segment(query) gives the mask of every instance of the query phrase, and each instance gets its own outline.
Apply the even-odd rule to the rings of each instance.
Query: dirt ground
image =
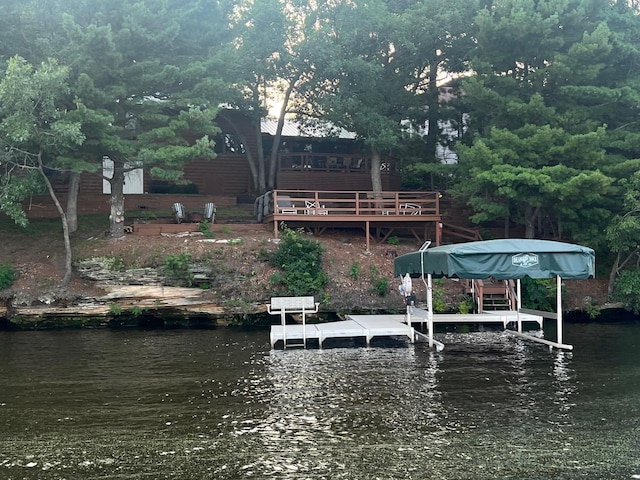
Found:
[[[144,236],[130,234],[119,240],[107,239],[103,231],[74,233],[72,243],[75,260],[92,257],[110,257],[120,259],[127,268],[146,266],[158,266],[168,254],[187,252],[192,258],[205,259],[213,266],[217,274],[208,291],[212,300],[235,305],[262,304],[268,302],[274,288],[269,280],[276,270],[267,262],[268,255],[277,248],[273,234],[261,225],[241,230],[239,226],[229,225],[212,238],[206,238],[200,234],[185,236]],[[399,245],[375,244],[366,252],[364,232],[334,230],[312,238],[320,242],[324,249],[323,263],[330,280],[324,296],[320,300],[326,309],[340,312],[357,311],[396,310],[403,308],[403,300],[398,291],[399,279],[393,277],[393,261],[396,256],[419,248],[419,242],[414,238],[401,238]],[[38,303],[51,298],[51,292],[55,292],[64,273],[64,252],[62,235],[26,234],[16,229],[3,232],[0,244],[0,264],[11,263],[19,274],[12,287],[0,295],[19,297],[22,303]],[[566,293],[564,305],[566,310],[582,309],[589,303],[604,304],[606,283],[599,280],[565,282]],[[100,296],[104,292],[95,282],[81,277],[74,271],[71,283],[62,295],[68,299]],[[436,286],[443,290],[446,303],[454,310],[463,298],[462,288],[459,282],[449,280]],[[388,278],[389,290],[388,295],[380,296],[373,287],[380,277]],[[425,289],[419,280],[414,282],[414,288],[418,301],[425,298]]]

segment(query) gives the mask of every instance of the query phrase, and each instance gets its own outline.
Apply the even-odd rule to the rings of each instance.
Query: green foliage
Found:
[[[204,235],[205,237],[210,238],[215,236],[215,234],[210,228],[212,223],[207,220],[203,220],[198,226],[198,231]]]
[[[355,262],[350,266],[349,275],[353,280],[358,280],[360,277],[361,272],[361,268],[359,264]]]
[[[182,285],[189,286],[193,285],[194,276],[190,268],[191,256],[187,253],[183,252],[178,254],[170,254],[165,257],[162,267],[162,272],[170,279]]]
[[[125,264],[123,259],[119,257],[105,257],[105,266],[108,270],[116,272],[121,272],[125,270]]]
[[[14,267],[8,263],[0,264],[0,290],[4,290],[10,287],[13,283],[17,277],[17,273]]]
[[[436,313],[443,313],[448,311],[448,307],[445,300],[444,279],[437,279],[433,281],[433,294],[432,298],[433,304],[433,311]]]
[[[399,245],[400,241],[398,237],[396,236],[392,236],[387,239],[387,243],[390,245],[394,245],[395,246]]]
[[[220,230],[222,234],[228,235],[232,233],[232,231],[230,227],[226,225],[223,225]]]
[[[459,304],[458,305],[458,313],[463,314],[468,314],[473,312],[474,308],[474,301],[472,296],[470,295],[465,295],[461,300]]]
[[[117,316],[123,313],[121,312],[123,311],[121,306],[116,304],[110,304],[109,307],[109,314]]]
[[[327,283],[328,278],[322,267],[322,259],[323,249],[319,242],[305,238],[303,232],[286,229],[282,231],[280,244],[272,256],[271,264],[282,271],[272,275],[271,282],[275,285],[281,286],[288,294],[293,296],[314,295],[320,293]]]
[[[11,164],[6,164],[2,165],[0,161],[0,209],[17,224],[23,227],[27,227],[28,221],[26,215],[22,208],[21,202],[31,195],[39,194],[44,192],[45,188],[43,180],[37,171],[17,171],[11,168]]]
[[[374,265],[370,265],[370,278],[372,286],[374,292],[380,296],[385,296],[389,293],[390,284],[389,280],[385,277],[380,276],[379,269]]]
[[[374,281],[373,286],[374,290],[378,295],[383,297],[387,295],[389,291],[389,280],[385,277],[380,277]]]
[[[524,277],[521,281],[523,299],[521,304],[526,308],[545,311],[555,311],[556,307],[556,283],[555,279],[533,279],[529,277]]]
[[[637,315],[640,314],[640,267],[623,271],[616,282],[613,294],[614,299],[623,303],[625,309],[630,311]]]
[[[597,318],[601,313],[601,307],[597,305],[592,303],[588,303],[585,307],[585,310],[589,318],[593,320]]]

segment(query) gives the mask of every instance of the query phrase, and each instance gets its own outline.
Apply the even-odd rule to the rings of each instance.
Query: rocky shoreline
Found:
[[[267,259],[277,246],[271,233],[263,229],[247,232],[233,232],[233,226],[226,235],[218,234],[215,243],[195,233],[184,237],[168,236],[146,237],[130,235],[117,242],[94,236],[74,244],[75,258],[73,282],[66,291],[60,292],[54,287],[61,276],[60,257],[45,255],[38,257],[26,250],[23,256],[13,253],[19,276],[11,289],[0,292],[0,329],[29,329],[142,326],[193,326],[209,328],[227,325],[270,324],[273,320],[266,312],[266,305],[277,292],[270,280],[276,270]],[[361,234],[339,233],[314,237],[324,249],[323,266],[330,280],[323,294],[317,298],[323,315],[334,317],[350,313],[402,312],[405,307],[397,290],[398,279],[392,277],[394,256],[415,250],[416,246],[408,240],[394,246],[375,244],[367,252]],[[565,311],[581,311],[593,305],[608,309],[605,299],[605,282],[598,280],[566,281]],[[194,283],[188,287],[182,286],[163,272],[162,261],[167,255],[187,253],[192,260],[189,267]],[[450,310],[456,311],[464,296],[458,281],[441,282],[442,298]],[[388,280],[389,290],[384,296],[376,292],[373,284],[382,277]],[[424,298],[422,282],[414,282],[417,298]]]

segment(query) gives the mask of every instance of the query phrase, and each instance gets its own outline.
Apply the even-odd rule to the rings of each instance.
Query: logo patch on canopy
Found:
[[[529,253],[520,253],[522,254],[512,255],[512,265],[524,268],[528,268],[537,265],[539,263],[537,254]]]

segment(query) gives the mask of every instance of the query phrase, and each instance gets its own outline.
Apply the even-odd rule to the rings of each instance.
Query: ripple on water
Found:
[[[437,338],[447,344],[444,352],[434,353],[424,346],[270,351],[264,332],[235,333],[231,331],[0,333],[0,478],[49,478],[264,478],[268,476],[291,479],[438,478],[472,479],[481,478],[634,478],[640,471],[637,454],[640,408],[640,373],[637,361],[638,330],[603,326],[605,343],[595,344],[592,331],[569,325],[565,332],[577,348],[573,354],[555,353],[501,333],[445,334]],[[614,341],[623,332],[622,346]]]

